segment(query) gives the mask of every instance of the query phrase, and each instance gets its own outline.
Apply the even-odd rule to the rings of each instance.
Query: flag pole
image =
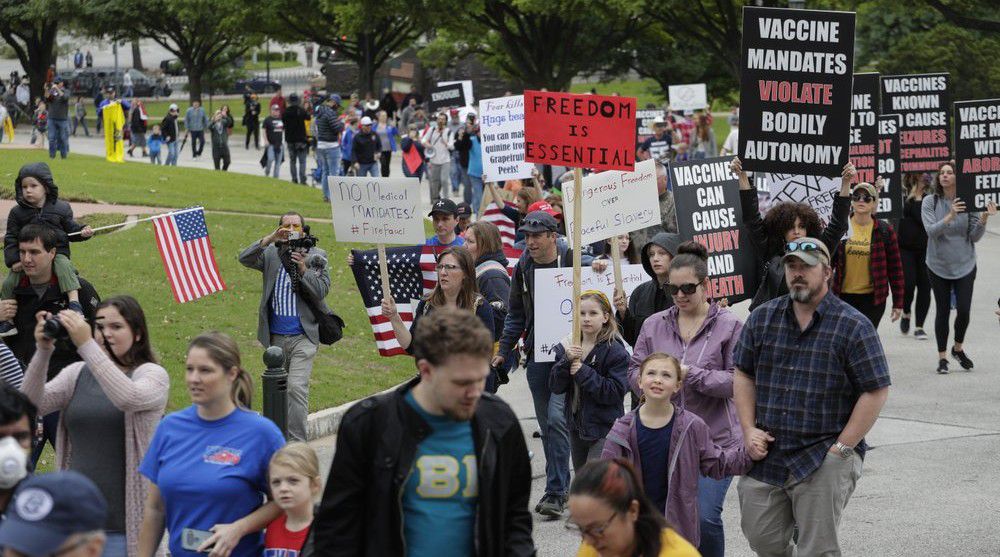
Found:
[[[203,207],[195,207],[193,208],[185,209],[151,216],[135,220],[136,221],[126,221],[121,223],[102,226],[92,229],[93,232],[122,227],[131,224],[135,224],[152,220],[162,217],[172,215],[176,215],[203,209]],[[73,236],[80,235],[82,231],[70,233],[67,236]]]
[[[573,170],[574,181],[573,185],[574,191],[573,209],[574,219],[572,230],[573,244],[573,304],[572,341],[574,345],[581,345],[581,328],[579,307],[581,292],[581,254],[582,250],[581,241],[582,207],[582,169],[576,166]]]
[[[391,297],[391,292],[385,244],[379,243],[377,246],[379,267],[383,293],[383,300],[387,297]]]

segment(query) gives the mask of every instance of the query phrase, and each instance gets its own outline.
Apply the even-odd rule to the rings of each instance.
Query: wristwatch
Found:
[[[834,448],[836,448],[842,458],[848,458],[854,454],[854,448],[846,445],[838,441],[835,443]]]

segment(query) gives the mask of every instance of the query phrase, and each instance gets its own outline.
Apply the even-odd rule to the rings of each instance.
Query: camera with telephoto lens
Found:
[[[47,338],[53,340],[69,340],[69,334],[57,315],[54,315],[46,319],[43,325],[43,335]]]
[[[294,232],[290,234],[287,242],[290,249],[304,253],[318,244],[319,240],[318,238],[310,234],[308,228],[302,233]]]

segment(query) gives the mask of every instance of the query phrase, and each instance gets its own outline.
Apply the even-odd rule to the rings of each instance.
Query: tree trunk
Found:
[[[138,70],[143,71],[144,69],[141,57],[141,51],[138,39],[132,39],[131,42],[132,59],[133,63],[133,68]]]
[[[366,92],[371,92],[374,97],[376,93],[374,88],[376,68],[374,62],[374,44],[375,38],[368,34],[363,34],[359,41],[359,46],[361,47],[360,58],[358,61],[359,77],[359,94],[363,99]]]
[[[197,101],[201,102],[203,85],[202,84],[202,78],[203,68],[199,66],[187,65],[189,100],[192,102]]]

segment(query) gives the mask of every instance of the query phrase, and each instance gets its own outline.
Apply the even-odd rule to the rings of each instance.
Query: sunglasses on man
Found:
[[[806,252],[821,251],[821,247],[816,242],[800,242],[797,241],[793,242],[786,243],[786,253],[798,251]]]

